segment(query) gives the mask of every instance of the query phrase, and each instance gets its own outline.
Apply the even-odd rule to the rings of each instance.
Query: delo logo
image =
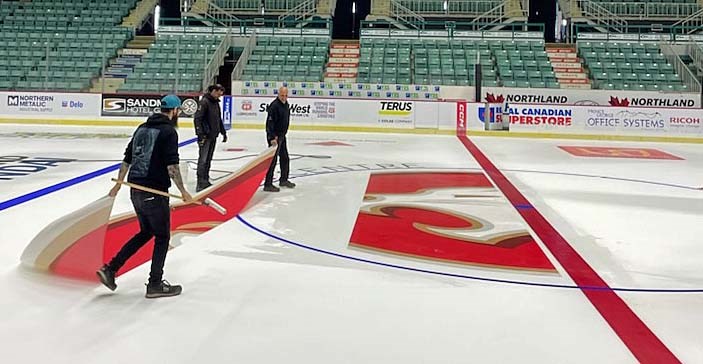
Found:
[[[84,105],[82,102],[78,101],[62,101],[62,108],[77,109],[81,109],[85,106]]]

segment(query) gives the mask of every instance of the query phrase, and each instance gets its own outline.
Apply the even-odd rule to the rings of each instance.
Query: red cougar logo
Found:
[[[610,105],[613,106],[628,107],[630,103],[628,99],[627,98],[623,98],[621,101],[618,97],[615,97],[611,96],[609,102]]]
[[[506,100],[505,99],[503,95],[498,95],[497,98],[494,94],[488,93],[487,94],[485,100],[486,102],[491,103],[502,103]]]

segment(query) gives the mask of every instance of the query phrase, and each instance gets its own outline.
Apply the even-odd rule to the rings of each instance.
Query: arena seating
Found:
[[[277,37],[259,37],[243,73],[242,79],[248,81],[278,81],[307,82],[322,81],[324,68],[327,60],[329,49],[329,38],[315,37]]]
[[[672,65],[667,62],[656,43],[578,42],[579,54],[584,59],[585,65],[589,68],[594,87],[604,89],[630,89],[656,91],[662,89],[673,91],[686,91],[687,87],[683,85],[680,76],[676,74]]]
[[[484,86],[537,87],[559,88],[542,41],[456,40],[414,39],[378,39],[363,39],[362,43],[358,82],[365,83],[431,84],[438,85],[473,85],[475,82],[473,69],[479,55],[481,59],[483,82]]]
[[[167,92],[172,91],[176,79],[178,78],[178,92],[197,92],[201,90],[204,69],[222,40],[221,36],[211,35],[161,35],[156,38],[156,42],[149,48],[147,54],[143,57],[141,62],[136,65],[133,73],[127,77],[125,83],[119,88],[118,92]],[[178,55],[178,62],[175,60]]]
[[[117,26],[136,4],[136,0],[121,1],[117,4],[92,0],[78,0],[69,2],[58,0],[35,0],[31,2],[5,1],[0,11],[0,43],[4,45],[0,51],[0,89],[45,90],[43,89],[78,91],[86,90],[89,86],[92,78],[99,76],[103,59],[107,60],[116,54],[117,49],[121,48],[132,35],[131,30]],[[106,46],[103,55],[103,42]]]

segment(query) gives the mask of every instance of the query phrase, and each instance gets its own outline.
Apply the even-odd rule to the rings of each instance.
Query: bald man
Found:
[[[278,89],[278,97],[267,107],[266,134],[267,142],[269,146],[277,146],[277,151],[268,170],[265,180],[264,187],[264,191],[271,192],[280,192],[279,188],[273,185],[273,176],[277,162],[278,157],[280,156],[280,160],[281,176],[279,180],[279,187],[294,188],[296,185],[288,180],[289,174],[289,167],[290,161],[287,146],[286,135],[289,127],[290,115],[289,105],[287,101],[288,95],[288,90],[285,86]]]

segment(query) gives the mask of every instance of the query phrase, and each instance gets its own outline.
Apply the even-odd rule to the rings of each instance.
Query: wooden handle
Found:
[[[116,183],[124,185],[140,190],[163,196],[177,198],[183,200],[185,203],[185,199],[181,196],[154,189],[136,184],[130,183],[131,182],[120,181],[114,178],[110,179]],[[193,200],[189,201],[185,204],[192,204],[208,206],[224,216],[227,212],[226,208],[225,208],[209,198],[205,198],[205,201]]]
[[[124,181],[120,181],[114,178],[110,179],[116,183],[124,185],[140,190],[167,197],[171,197],[181,199],[179,200],[184,200],[183,196],[173,194],[143,186],[136,184]],[[201,202],[197,201],[191,201],[197,204],[201,204]]]

